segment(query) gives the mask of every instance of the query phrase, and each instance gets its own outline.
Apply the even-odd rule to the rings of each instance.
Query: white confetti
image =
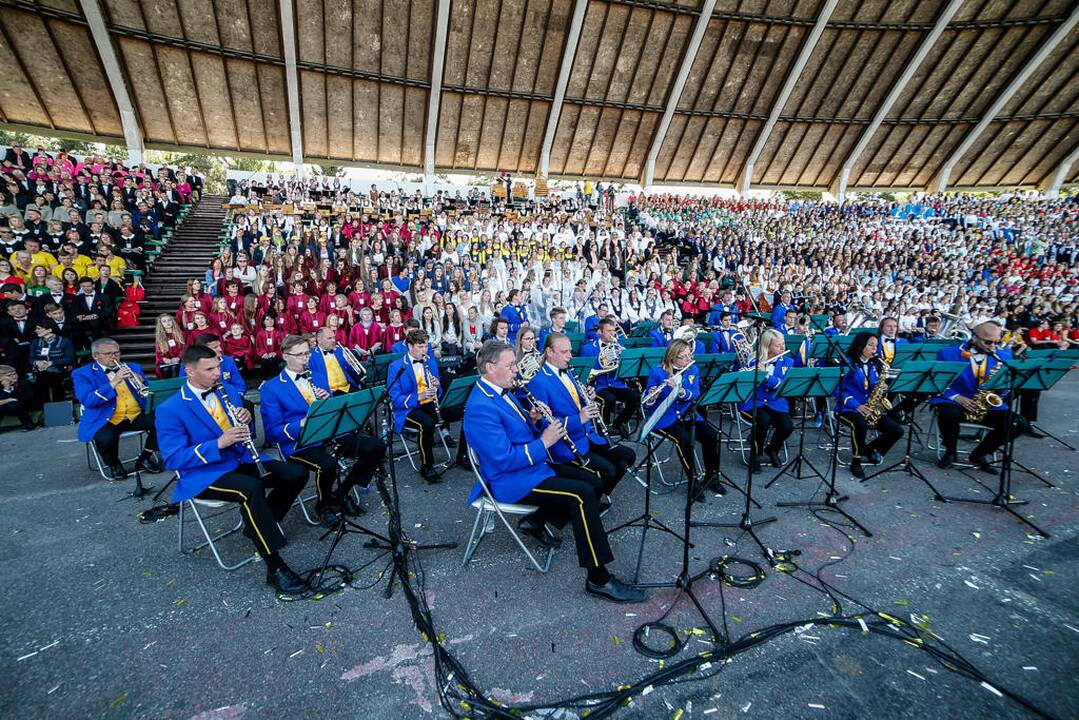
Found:
[[[642,697],[647,695],[653,692],[654,688],[651,684],[643,689],[641,693]]]
[[[981,588],[968,580],[963,581],[967,586],[977,590],[977,589]]]
[[[926,679],[925,677],[911,670],[907,669],[906,672],[911,675],[921,680],[925,681]]]
[[[38,654],[39,652],[40,651],[35,651],[17,658],[16,662],[20,662],[24,660],[32,657]]]
[[[816,709],[821,709],[821,710],[825,709],[825,706],[820,704],[812,703],[808,703],[808,707]]]
[[[1036,671],[1039,669],[1035,666],[1024,666],[1021,668],[1025,671]]]
[[[742,713],[747,713],[751,707],[753,703],[752,702],[748,702],[745,706],[741,708]]]
[[[982,686],[994,694],[999,697],[1003,697],[1002,693],[994,687],[988,683],[983,681],[980,686]]]

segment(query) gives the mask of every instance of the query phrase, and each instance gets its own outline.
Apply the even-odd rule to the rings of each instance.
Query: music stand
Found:
[[[454,377],[440,399],[439,403],[442,410],[453,409],[464,405],[472,391],[478,379],[479,375],[471,375]]]
[[[842,370],[838,368],[791,368],[786,374],[782,382],[776,390],[775,396],[789,400],[833,396],[841,378]],[[770,488],[782,475],[791,474],[796,479],[804,479],[814,476],[825,482],[827,479],[804,454],[805,427],[806,413],[802,412],[799,428],[799,444],[797,454],[766,483],[765,488]],[[803,466],[807,466],[812,473],[803,475]]]
[[[638,380],[647,377],[653,367],[659,366],[667,348],[646,347],[642,348],[627,349],[622,353],[619,367],[617,371],[617,378],[624,380]]]
[[[1043,391],[1059,380],[1070,368],[1070,361],[1065,368],[1063,362],[1059,362],[1056,367],[1052,367],[1053,360],[1008,361],[998,358],[1003,372],[998,372],[982,384],[979,389],[1009,391],[1009,399],[1014,399],[1016,391],[1022,389]],[[996,493],[992,499],[948,497],[943,499],[950,501],[991,505],[1005,510],[1046,538],[1050,537],[1048,533],[1014,510],[1012,506],[1028,504],[1026,500],[1015,500],[1011,494],[1011,477],[1015,439],[1018,433],[1014,432],[1014,402],[1008,402],[1006,411],[1006,437]],[[983,483],[975,480],[977,484],[988,489]]]
[[[1052,360],[1059,365],[1053,367],[1069,370],[1079,361],[1079,350],[1045,349],[1030,349],[1024,355],[1023,360]],[[1029,422],[1032,429],[1056,441],[1074,452],[1076,448],[1066,441],[1033,422]],[[1055,379],[1060,379],[1061,375]],[[1056,380],[1051,383],[1055,384]]]
[[[656,321],[644,320],[637,323],[631,332],[630,337],[646,337],[650,331],[656,327]]]
[[[710,353],[695,356],[694,361],[699,370],[699,375],[702,381],[712,380],[730,370],[737,361],[737,353]],[[705,403],[703,394],[697,406],[704,406],[717,403]]]
[[[699,406],[705,407],[728,404],[736,406],[746,400],[752,395],[754,386],[754,373],[750,371],[740,371],[736,372],[726,372],[715,377],[711,384],[698,401]],[[761,505],[748,494],[747,490],[736,484],[722,469],[722,451],[723,439],[722,422],[717,428],[717,442],[719,446],[717,454],[717,472],[720,482],[724,482],[745,496],[750,503],[761,509]],[[719,525],[708,522],[691,522],[692,526],[709,527],[716,526],[727,527],[730,525]],[[762,524],[775,520],[771,518],[757,523]]]
[[[373,355],[369,361],[368,374],[368,381],[370,385],[386,384],[388,368],[390,364],[404,356],[406,353],[382,353]]]
[[[897,377],[889,381],[889,391],[913,397],[916,403],[921,399],[938,395],[945,391],[967,367],[966,363],[939,361],[904,361]],[[873,473],[864,478],[861,482],[866,482],[880,475],[898,470],[917,478],[933,491],[935,500],[945,500],[942,495],[914,463],[912,457],[913,434],[910,425],[914,422],[912,417],[908,429],[903,458],[889,466]],[[922,344],[911,344],[915,348]]]
[[[577,357],[572,357],[569,362],[568,368],[576,377],[579,383],[583,384],[587,384],[592,371],[596,367],[597,361],[597,356],[581,356]]]

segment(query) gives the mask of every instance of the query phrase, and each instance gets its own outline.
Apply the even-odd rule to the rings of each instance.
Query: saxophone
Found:
[[[974,407],[965,413],[965,421],[972,423],[981,423],[991,409],[999,407],[1003,404],[1002,398],[991,390],[979,389],[972,399],[974,403]],[[981,383],[983,386],[1004,365],[998,362]]]
[[[882,416],[893,408],[891,401],[887,397],[889,389],[889,378],[891,374],[890,364],[885,359],[879,358],[879,380],[872,390],[866,402],[867,411],[865,417],[867,426],[873,429],[877,426]]]

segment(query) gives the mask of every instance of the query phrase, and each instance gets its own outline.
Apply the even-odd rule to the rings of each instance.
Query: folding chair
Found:
[[[471,448],[468,448],[468,455],[473,472],[482,489],[482,493],[471,504],[476,511],[476,518],[465,550],[462,565],[467,566],[483,538],[495,531],[494,516],[498,517],[521,549],[526,555],[535,569],[545,574],[549,569],[554,552],[554,547],[548,548],[545,562],[541,565],[508,520],[506,515],[521,516],[529,515],[539,509],[535,506],[497,502],[482,475],[476,458]]]
[[[306,522],[310,525],[315,526],[321,526],[321,520],[313,517],[307,507],[307,502],[317,500],[317,491],[306,496],[302,493],[298,495],[293,507],[299,506]],[[276,443],[272,446],[281,461],[286,461],[280,449],[280,445]],[[339,477],[347,473],[347,468],[343,467],[343,462],[338,460],[339,469],[338,467]],[[360,502],[359,492],[354,485],[351,489],[356,502]]]
[[[85,443],[88,469],[94,470],[96,463],[96,468],[100,476],[107,481],[118,480],[122,480],[123,478],[113,478],[107,473],[100,455],[93,440],[89,442]],[[122,461],[123,463],[130,464],[136,462],[141,455],[144,449],[145,431],[133,430],[121,434],[120,441],[122,443],[124,439],[135,437],[138,439],[138,453],[133,457]],[[130,476],[131,472],[127,474]]]
[[[960,422],[957,446],[957,458],[968,455],[987,432],[987,428],[977,423]],[[933,451],[938,461],[944,456],[944,449],[938,423],[937,411],[931,411],[932,416],[929,431],[927,435],[927,448]],[[958,467],[973,467],[970,463],[962,462],[957,459],[953,466]],[[999,452],[994,452],[990,457],[990,461],[994,462],[999,459]],[[962,446],[963,440],[967,440],[967,444]]]
[[[732,432],[728,434],[728,449],[735,449],[739,451],[744,465],[748,463],[749,447],[751,439],[747,437],[748,433],[752,428],[752,423],[744,419],[732,404],[731,413]],[[789,454],[786,441],[784,441],[782,448],[782,460],[784,464],[789,461]]]
[[[240,504],[221,501],[193,498],[180,502],[178,517],[179,522],[178,539],[178,548],[181,554],[190,555],[205,547],[209,546],[217,563],[223,570],[228,571],[236,570],[255,559],[257,555],[251,555],[239,562],[231,565],[226,564],[217,548],[216,543],[224,538],[237,532],[243,527],[242,516],[235,526],[228,530],[212,535],[199,511],[200,506],[206,509],[218,509],[230,504],[235,505],[239,512]],[[189,509],[196,519],[206,541],[188,550],[184,549],[184,522],[185,506]]]

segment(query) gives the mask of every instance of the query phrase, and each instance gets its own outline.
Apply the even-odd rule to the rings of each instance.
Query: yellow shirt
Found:
[[[425,369],[425,365],[421,363],[416,363],[412,361],[412,358],[406,355],[407,361],[411,363],[416,378],[417,386],[417,394],[419,395],[426,391],[427,387],[428,387]],[[422,400],[420,404],[425,404],[433,401],[430,399]]]
[[[41,250],[31,256],[31,266],[42,265],[47,269],[51,270],[59,263],[49,251]],[[14,267],[17,253],[12,253],[9,260]]]
[[[142,408],[138,401],[134,396],[126,382],[120,382],[115,389],[117,394],[116,403],[116,408],[112,416],[109,420],[110,424],[116,425],[125,420],[132,421],[142,413]]]
[[[327,354],[324,353],[323,357],[326,365],[328,382],[331,392],[347,392],[349,389],[349,383],[336,357],[333,353]]]

